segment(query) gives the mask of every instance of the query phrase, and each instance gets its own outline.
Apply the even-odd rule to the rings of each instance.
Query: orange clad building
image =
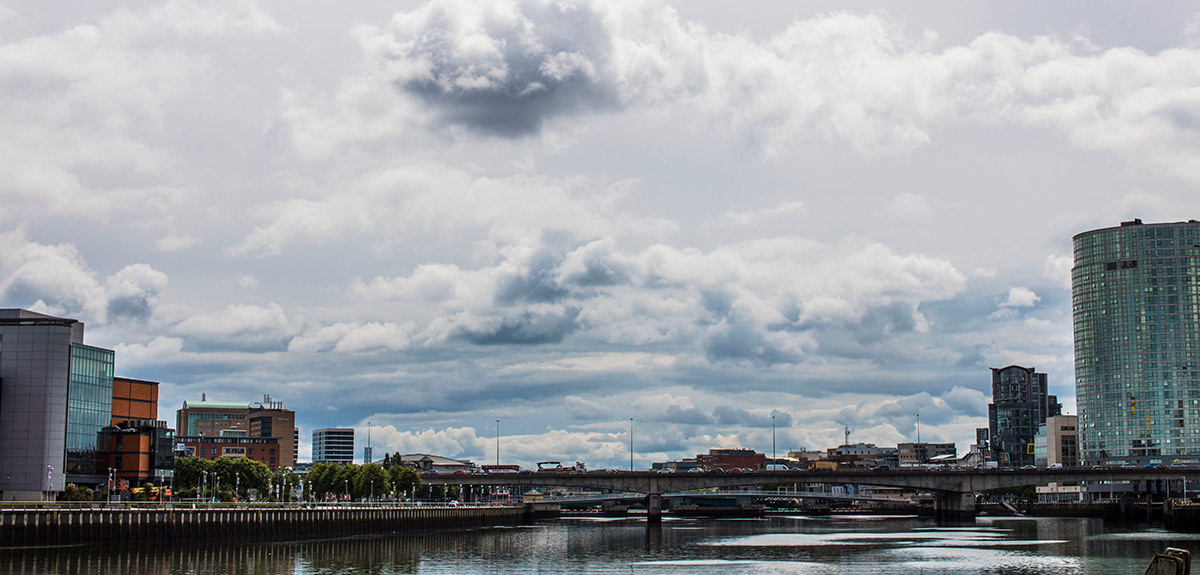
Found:
[[[168,428],[166,422],[157,420],[158,410],[158,382],[119,377],[113,377],[111,425],[100,432],[100,469],[108,472],[113,487],[121,482],[135,488],[151,481],[160,485],[169,481],[173,468],[174,446],[174,431]]]

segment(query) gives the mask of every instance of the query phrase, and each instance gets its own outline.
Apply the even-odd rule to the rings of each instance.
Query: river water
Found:
[[[981,518],[971,525],[947,526],[908,516],[793,516],[752,519],[665,519],[660,526],[648,526],[644,519],[568,518],[526,526],[417,536],[317,541],[277,544],[182,546],[154,549],[108,549],[93,547],[0,550],[0,573],[83,575],[136,574],[241,575],[280,573],[301,575],[480,574],[904,574],[979,573],[1012,575],[1035,574],[1141,574],[1152,556],[1170,545],[1200,552],[1200,534],[1168,532],[1153,527],[1107,523],[1097,519],[1055,518]]]

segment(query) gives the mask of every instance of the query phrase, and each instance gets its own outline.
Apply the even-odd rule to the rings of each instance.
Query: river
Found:
[[[273,544],[186,546],[152,549],[108,549],[93,547],[66,547],[51,549],[0,549],[0,573],[80,575],[147,574],[227,575],[284,573],[297,575],[484,574],[903,574],[980,573],[1013,575],[1036,574],[1141,575],[1153,554],[1171,546],[1200,551],[1200,534],[1168,532],[1149,526],[1124,525],[1083,518],[981,518],[971,525],[946,526],[909,516],[793,516],[752,519],[665,519],[660,526],[648,526],[644,519],[567,518],[525,526],[419,536],[366,538]]]

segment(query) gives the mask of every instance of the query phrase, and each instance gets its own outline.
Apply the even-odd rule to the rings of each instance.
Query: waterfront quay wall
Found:
[[[55,506],[0,509],[0,546],[15,547],[80,544],[145,545],[222,542],[283,541],[480,528],[498,525],[514,525],[545,515],[547,511],[521,505],[457,506],[322,506],[318,507],[237,505],[221,506],[170,504],[164,506],[123,508]]]

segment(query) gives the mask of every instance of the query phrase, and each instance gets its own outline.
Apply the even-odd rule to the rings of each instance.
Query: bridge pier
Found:
[[[975,498],[973,492],[937,491],[934,495],[934,516],[936,521],[948,521],[953,522],[974,521],[976,514]]]
[[[647,496],[647,518],[649,522],[656,523],[661,522],[662,518],[662,495],[658,493],[652,493]]]

